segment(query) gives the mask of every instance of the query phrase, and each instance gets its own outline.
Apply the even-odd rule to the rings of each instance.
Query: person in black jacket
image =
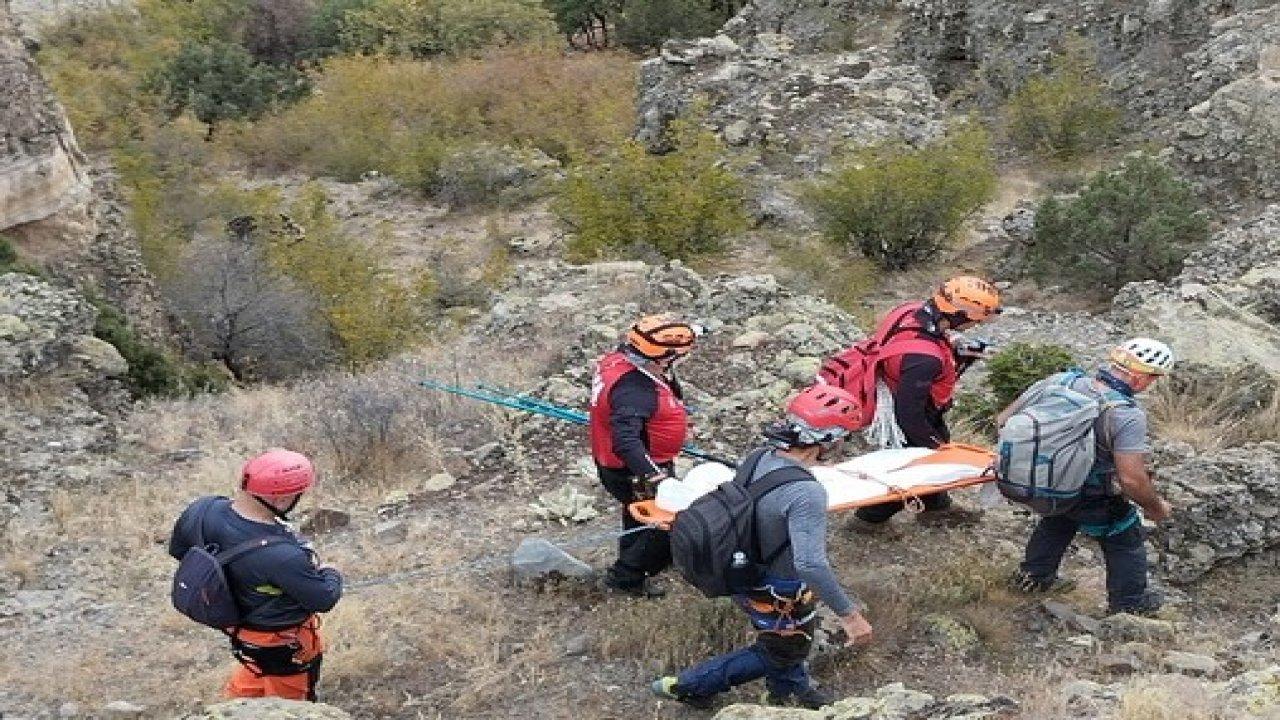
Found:
[[[324,647],[317,614],[331,610],[342,596],[343,578],[334,567],[318,562],[314,552],[282,522],[316,480],[313,466],[303,454],[275,448],[248,461],[242,471],[240,488],[233,498],[211,496],[198,499],[187,508],[176,522],[169,546],[169,554],[179,561],[202,535],[205,543],[224,550],[251,540],[276,536],[284,540],[263,546],[231,560],[224,569],[242,616],[242,625],[227,629],[233,653],[239,662],[225,688],[228,697],[274,697],[314,701]]]
[[[622,525],[627,531],[642,526],[628,511],[629,503],[650,498],[659,481],[668,476],[687,436],[688,420],[681,387],[674,374],[674,365],[690,353],[696,336],[692,325],[660,315],[642,318],[631,327],[624,342],[614,351],[599,358],[594,374],[589,419],[592,453],[602,485],[622,506]],[[670,566],[672,562],[667,532],[653,528],[620,537],[618,559],[605,575],[604,584],[608,589],[638,597],[660,597],[666,592],[650,578]]]

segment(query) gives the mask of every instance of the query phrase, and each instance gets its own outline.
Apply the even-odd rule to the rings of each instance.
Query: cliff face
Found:
[[[23,224],[44,220],[61,213],[82,211],[89,199],[91,184],[84,169],[85,162],[60,106],[39,73],[17,30],[16,24],[8,11],[0,7],[0,231]]]

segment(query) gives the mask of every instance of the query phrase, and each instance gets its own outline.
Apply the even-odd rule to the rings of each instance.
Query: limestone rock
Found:
[[[87,203],[91,184],[84,167],[85,162],[61,108],[41,76],[18,32],[7,9],[0,7],[0,125],[4,129],[4,137],[0,144],[0,230],[49,218],[62,212],[82,207]]]
[[[148,710],[145,706],[126,701],[116,700],[108,703],[102,708],[106,716],[112,718],[135,718],[140,717]]]
[[[239,699],[206,707],[202,715],[191,716],[188,720],[350,720],[351,716],[343,710],[321,703],[314,703],[273,698],[262,699]]]
[[[735,704],[723,708],[713,716],[712,720],[826,720],[828,716],[824,712],[794,708],[763,707],[758,705],[740,704]]]
[[[565,523],[572,522],[579,523],[591,520],[599,516],[599,512],[592,506],[593,498],[585,494],[570,484],[564,484],[557,491],[541,494],[536,503],[531,503],[530,508],[535,516],[543,520]]]
[[[450,474],[446,472],[441,472],[431,476],[423,482],[421,489],[425,492],[438,492],[447,489],[456,483],[456,479]]]
[[[1280,507],[1280,443],[1261,443],[1255,445],[1201,454],[1184,462],[1161,468],[1160,484],[1181,511],[1155,535],[1155,543],[1161,551],[1160,568],[1166,577],[1176,582],[1189,582],[1200,577],[1215,565],[1280,544],[1280,518],[1273,508]]]
[[[1168,651],[1163,658],[1163,665],[1171,671],[1194,676],[1212,676],[1220,670],[1220,662],[1209,656],[1178,651]]]
[[[1173,625],[1169,621],[1132,615],[1127,613],[1118,613],[1105,618],[1101,621],[1099,635],[1102,639],[1117,641],[1144,641],[1148,640],[1163,641],[1173,640],[1175,632]]]
[[[549,541],[541,538],[526,538],[520,544],[513,555],[512,568],[517,582],[553,576],[580,578],[589,578],[594,576],[594,571],[590,566],[574,557]]]
[[[374,538],[380,542],[386,544],[394,544],[402,542],[408,537],[409,527],[405,521],[399,520],[389,520],[380,523],[374,527],[373,532]]]

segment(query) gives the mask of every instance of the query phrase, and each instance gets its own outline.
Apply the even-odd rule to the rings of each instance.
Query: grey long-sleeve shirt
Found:
[[[819,482],[799,481],[780,486],[767,494],[757,503],[757,533],[761,548],[766,556],[789,539],[790,547],[780,553],[769,566],[768,573],[778,578],[803,580],[840,617],[850,613],[862,605],[847,594],[832,570],[826,552],[827,509],[827,492]],[[755,471],[755,480],[785,465],[800,465],[770,450],[761,460]]]

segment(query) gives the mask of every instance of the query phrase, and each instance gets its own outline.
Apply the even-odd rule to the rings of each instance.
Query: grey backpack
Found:
[[[1070,386],[1084,374],[1078,369],[1041,380],[1023,393],[1015,403],[1016,410],[998,430],[997,488],[1010,500],[1026,505],[1043,516],[1060,515],[1070,511],[1079,503],[1091,476],[1096,457],[1095,423],[1109,408],[1133,402],[1114,390],[1095,393],[1081,392]]]

